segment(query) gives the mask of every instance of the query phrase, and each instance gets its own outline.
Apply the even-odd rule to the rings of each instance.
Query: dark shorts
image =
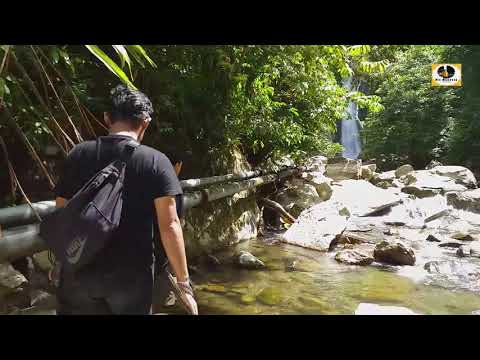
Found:
[[[153,276],[152,271],[137,271],[127,273],[95,274],[95,276],[76,276],[69,274],[62,273],[60,283],[57,292],[57,315],[119,315],[123,314],[140,315],[147,315],[151,313],[153,288]]]

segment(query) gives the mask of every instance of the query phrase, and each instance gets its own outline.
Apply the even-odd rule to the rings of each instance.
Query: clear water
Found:
[[[472,311],[480,309],[480,295],[473,292],[449,290],[443,288],[415,283],[411,279],[398,275],[393,271],[370,266],[366,267],[352,266],[337,263],[330,255],[281,243],[268,245],[261,240],[255,240],[246,245],[247,250],[265,262],[269,269],[264,270],[247,270],[228,265],[224,265],[214,272],[206,271],[194,277],[200,314],[353,314],[358,305],[363,302],[406,307],[416,312],[424,314],[471,314]],[[288,265],[295,259],[297,271],[288,271]],[[167,308],[164,313],[182,313],[181,309]]]

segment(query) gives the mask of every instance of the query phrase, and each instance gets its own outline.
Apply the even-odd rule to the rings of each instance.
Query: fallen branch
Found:
[[[293,216],[286,211],[280,204],[274,201],[264,198],[260,199],[266,206],[280,214],[281,217],[285,219],[288,223],[293,224],[296,220]]]

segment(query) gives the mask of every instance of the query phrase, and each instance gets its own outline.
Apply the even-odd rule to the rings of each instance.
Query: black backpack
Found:
[[[64,208],[58,209],[44,218],[40,225],[40,235],[47,245],[64,268],[76,271],[91,262],[101,250],[105,248],[118,228],[121,218],[123,202],[123,185],[127,162],[140,143],[130,139],[121,150],[120,157],[109,164],[95,175],[69,200]],[[97,163],[100,157],[100,139],[97,139]]]

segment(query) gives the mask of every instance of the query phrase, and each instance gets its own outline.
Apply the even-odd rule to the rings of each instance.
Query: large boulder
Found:
[[[468,169],[464,167],[460,166],[436,166],[428,170],[432,173],[441,176],[447,177],[453,180],[457,183],[471,189],[477,188],[477,181],[473,173]]]
[[[336,181],[340,180],[351,179],[359,179],[361,175],[361,167],[362,163],[361,160],[354,160],[342,158],[337,158],[330,160],[326,166],[326,176]]]
[[[318,172],[322,174],[326,173],[325,172],[326,165],[328,160],[326,157],[322,156],[313,156],[305,161],[305,167],[307,171],[312,172]]]
[[[410,248],[406,246],[401,242],[397,241],[393,242],[383,241],[375,246],[374,253],[374,257],[376,261],[383,263],[394,265],[414,265],[416,260],[414,251]]]
[[[281,239],[287,243],[303,247],[321,251],[328,251],[331,243],[337,236],[343,232],[347,223],[347,217],[344,211],[344,205],[340,203],[330,200],[318,204],[302,212],[295,223],[284,233]]]
[[[400,180],[406,185],[402,190],[403,192],[414,195],[418,197],[425,197],[434,196],[440,193],[446,193],[452,191],[463,191],[467,190],[466,186],[457,183],[450,177],[439,175],[428,170],[421,170],[409,173],[401,177]]]
[[[421,315],[416,313],[409,309],[404,307],[392,306],[386,306],[368,303],[360,303],[355,311],[354,315]]]
[[[470,190],[462,192],[451,192],[446,195],[447,199],[447,203],[455,208],[470,211],[476,213],[480,213],[480,189],[476,189],[474,190]]]
[[[345,249],[347,250],[342,250],[338,252],[335,256],[335,260],[339,262],[351,265],[362,265],[360,266],[370,265],[374,261],[373,257],[365,252],[353,249]]]
[[[315,187],[318,195],[322,201],[329,200],[331,196],[333,191],[331,185],[332,179],[324,176],[319,172],[312,172],[308,173],[302,173],[302,179],[309,184]]]
[[[396,178],[400,178],[414,171],[414,167],[408,164],[406,164],[401,166],[395,170],[395,174]]]
[[[394,203],[400,200],[398,196],[390,191],[379,188],[364,180],[343,180],[334,185],[331,200],[339,202],[345,205],[352,215],[357,215],[361,216],[369,213],[385,205]]]
[[[373,177],[375,174],[376,168],[376,164],[367,164],[369,165],[365,165],[361,166],[361,178],[365,180],[370,181]]]
[[[287,183],[287,188],[282,190],[275,196],[274,200],[284,207],[291,215],[295,217],[299,216],[302,211],[322,201],[315,186],[306,183],[299,179],[295,179],[294,181]]]

